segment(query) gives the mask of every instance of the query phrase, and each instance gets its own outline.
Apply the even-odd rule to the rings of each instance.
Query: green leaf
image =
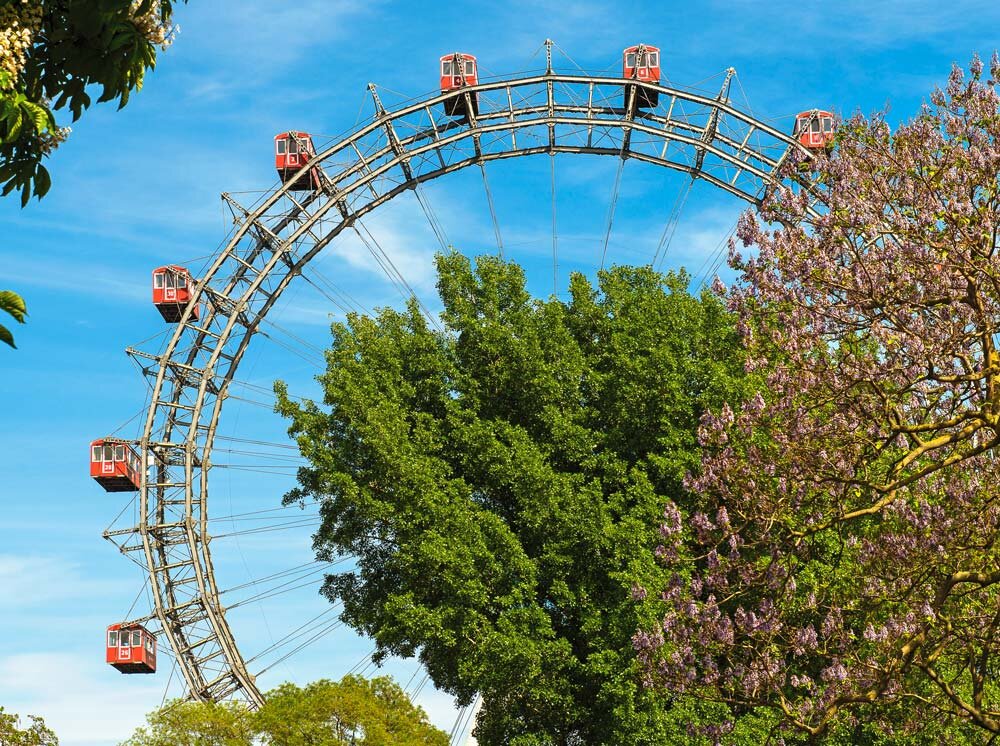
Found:
[[[26,102],[25,107],[31,117],[37,132],[41,134],[54,128],[54,118],[51,112],[44,107],[33,103]]]
[[[23,116],[22,109],[18,107],[12,116],[8,117],[9,129],[7,140],[11,142],[15,141],[19,138],[23,122]]]
[[[48,171],[43,165],[39,164],[35,176],[35,180],[34,193],[39,199],[47,194],[51,186],[51,177]]]
[[[25,318],[27,314],[27,309],[24,300],[18,294],[8,290],[0,291],[0,310],[4,311],[13,317],[20,323],[24,323]]]
[[[11,347],[16,349],[16,347],[12,333],[4,326],[0,324],[0,342],[4,342]]]

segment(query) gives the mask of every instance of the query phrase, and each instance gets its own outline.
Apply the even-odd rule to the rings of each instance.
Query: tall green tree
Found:
[[[0,707],[0,746],[58,746],[58,739],[53,731],[46,726],[43,719],[35,716],[29,716],[30,724],[23,728],[18,715],[5,712],[3,707]]]
[[[435,684],[468,703],[478,691],[485,697],[476,734],[482,744],[611,744],[688,743],[685,719],[704,708],[676,708],[641,689],[631,637],[641,622],[651,622],[640,589],[668,582],[653,554],[665,496],[684,502],[683,475],[700,462],[696,431],[701,413],[743,393],[742,358],[737,334],[725,309],[713,295],[691,296],[686,274],[619,267],[600,273],[596,288],[580,274],[571,279],[569,301],[530,299],[520,266],[491,257],[469,258],[453,253],[437,259],[445,332],[432,330],[415,305],[334,325],[327,371],[321,377],[325,406],[293,402],[278,383],[279,406],[309,463],[286,503],[318,499],[323,522],[314,540],[319,558],[354,555],[357,569],[325,578],[324,594],[343,600],[345,621],[375,640],[378,655],[420,656]]]
[[[235,702],[220,704],[177,700],[148,715],[148,726],[140,729],[121,746],[448,746],[448,735],[430,724],[424,711],[411,703],[400,687],[390,677],[379,677],[369,680],[348,674],[339,682],[321,680],[303,687],[285,684],[265,694],[265,704],[255,713],[244,704]]]

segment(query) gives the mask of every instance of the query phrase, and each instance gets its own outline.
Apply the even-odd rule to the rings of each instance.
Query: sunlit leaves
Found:
[[[0,292],[0,310],[11,316],[19,323],[24,323],[27,313],[26,305],[23,299],[17,294],[12,291],[4,290]],[[15,347],[13,335],[11,331],[0,323],[0,342],[3,342],[12,347]]]
[[[348,674],[339,682],[321,680],[302,687],[287,683],[265,694],[265,704],[254,713],[243,702],[215,703],[176,700],[149,714],[147,727],[140,729],[121,746],[447,746],[449,740],[446,734],[430,724],[424,711],[412,703],[400,687],[389,677],[379,677],[369,680]]]
[[[58,746],[58,740],[54,732],[49,729],[41,718],[34,716],[29,716],[27,725],[23,723],[17,715],[5,712],[3,707],[0,707],[0,743],[4,746]]]

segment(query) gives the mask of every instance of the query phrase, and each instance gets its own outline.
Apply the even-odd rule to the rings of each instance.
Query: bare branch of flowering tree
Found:
[[[905,701],[909,724],[886,720],[886,727],[918,727],[922,718],[947,715],[1000,734],[998,627],[1000,596],[1000,469],[996,450],[1000,442],[1000,108],[1000,61],[994,53],[988,74],[977,57],[967,78],[958,67],[914,119],[892,134],[882,121],[858,116],[841,124],[836,150],[811,164],[828,194],[819,216],[807,219],[807,194],[777,189],[757,216],[744,214],[736,233],[743,245],[757,250],[746,259],[731,245],[731,264],[743,274],[727,295],[748,351],[748,369],[761,378],[760,393],[746,403],[703,418],[700,436],[705,452],[700,470],[687,484],[702,500],[703,510],[684,517],[668,504],[658,555],[680,569],[663,593],[663,624],[634,638],[650,684],[742,705],[774,707],[796,728],[816,735],[856,717],[876,718]]]

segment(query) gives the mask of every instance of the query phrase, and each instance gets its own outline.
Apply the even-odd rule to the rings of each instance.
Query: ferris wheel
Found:
[[[233,610],[296,588],[313,592],[334,562],[306,561],[227,587],[219,560],[225,539],[271,530],[316,528],[315,516],[292,516],[280,507],[238,506],[221,515],[214,475],[224,468],[241,466],[285,474],[301,461],[294,444],[245,437],[237,428],[225,432],[220,424],[226,402],[267,403],[270,389],[239,374],[257,340],[267,339],[323,366],[322,350],[305,343],[268,315],[290,287],[306,285],[338,310],[357,310],[362,307],[318,269],[317,256],[341,237],[353,235],[404,298],[417,296],[409,281],[363,220],[403,193],[414,195],[436,242],[446,251],[447,235],[423,184],[465,169],[478,170],[499,253],[505,248],[486,166],[497,160],[548,155],[551,172],[553,284],[557,286],[559,254],[555,192],[557,155],[604,155],[618,161],[595,267],[615,259],[610,241],[625,163],[630,160],[672,170],[685,178],[650,262],[660,263],[691,185],[703,182],[750,204],[758,204],[790,157],[807,158],[833,141],[833,115],[818,109],[798,114],[792,134],[785,133],[735,106],[730,99],[735,72],[730,67],[716,91],[707,92],[671,85],[664,78],[660,48],[640,44],[623,50],[620,75],[555,71],[552,59],[553,42],[546,41],[544,70],[486,80],[474,55],[456,52],[439,58],[440,92],[393,108],[385,106],[377,86],[369,85],[373,117],[327,145],[310,133],[292,130],[274,137],[274,156],[280,184],[246,205],[230,194],[221,195],[234,225],[229,236],[198,274],[181,264],[158,267],[152,275],[153,302],[169,326],[158,349],[127,348],[149,385],[138,439],[103,438],[92,442],[91,475],[109,492],[134,492],[134,500],[104,533],[147,577],[149,614],[126,617],[108,628],[107,662],[126,673],[155,672],[157,655],[168,655],[188,697],[211,702],[241,697],[254,707],[264,702],[257,677],[324,638],[338,625],[332,604],[259,650],[248,650],[233,623]],[[709,280],[725,257],[723,240],[701,267],[700,276]],[[433,325],[439,322],[427,306],[420,304]],[[243,529],[220,532],[220,522]]]

